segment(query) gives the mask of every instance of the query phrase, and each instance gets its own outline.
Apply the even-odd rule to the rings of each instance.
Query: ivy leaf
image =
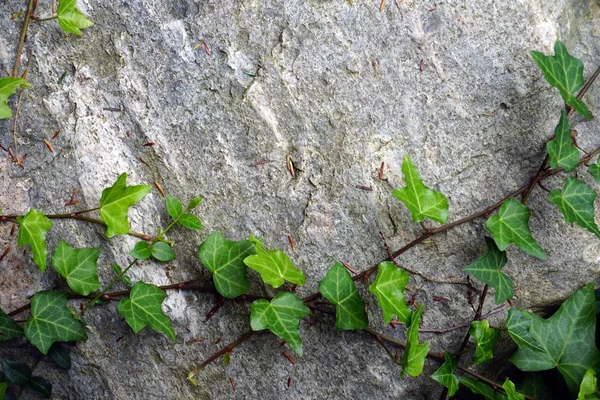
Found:
[[[599,157],[596,164],[591,164],[588,168],[588,172],[590,173],[597,183],[600,183],[600,157]]]
[[[13,319],[2,310],[0,308],[0,342],[8,341],[13,338],[20,337],[24,336],[22,328],[13,321]]]
[[[164,242],[154,242],[150,247],[150,252],[154,258],[160,261],[167,262],[172,260],[176,258],[176,255],[169,244]]]
[[[18,87],[25,89],[32,86],[24,79],[20,78],[8,77],[0,78],[0,119],[4,119],[12,117],[12,112],[10,108],[7,104],[7,98],[14,94]]]
[[[181,216],[178,221],[182,225],[190,229],[198,230],[202,230],[203,228],[201,221],[195,216],[191,214],[187,213],[182,215]]]
[[[137,333],[147,325],[153,329],[164,333],[175,341],[175,334],[171,322],[167,316],[162,312],[161,305],[166,297],[165,292],[161,289],[154,285],[138,281],[133,287],[130,293],[130,297],[122,299],[119,303],[118,308],[118,313],[123,316],[135,333]]]
[[[203,199],[202,197],[196,197],[189,201],[187,208],[187,211],[190,211],[198,206]]]
[[[218,232],[214,232],[201,244],[198,251],[198,255],[203,264],[209,271],[213,273],[213,280],[216,289],[223,297],[232,299],[248,292],[250,287],[246,274],[247,268],[244,262],[245,258],[255,253],[254,249],[255,245],[249,241],[230,241],[226,239]]]
[[[125,234],[129,232],[129,224],[127,216],[129,207],[133,206],[151,191],[151,187],[147,185],[126,186],[127,173],[123,173],[119,177],[114,185],[103,190],[100,202],[100,217],[107,225],[106,236],[109,238],[119,234]]]
[[[49,350],[48,354],[53,361],[59,366],[65,369],[70,369],[71,365],[70,348],[66,346],[54,344]]]
[[[464,272],[473,276],[495,289],[495,300],[496,304],[500,304],[508,299],[512,298],[514,293],[511,279],[505,274],[500,271],[507,262],[506,252],[499,250],[492,238],[485,237],[488,249],[485,255],[481,257],[464,269]]]
[[[296,268],[286,254],[278,250],[267,251],[264,247],[260,240],[251,235],[249,239],[255,246],[255,250],[256,254],[249,256],[244,259],[244,263],[252,269],[260,273],[262,280],[275,288],[277,288],[283,284],[285,280],[298,285],[303,285],[305,282],[305,277],[302,271]]]
[[[6,391],[10,385],[10,382],[0,382],[0,399],[5,399],[5,395]]]
[[[81,35],[80,29],[83,29],[92,26],[93,24],[83,13],[76,8],[77,0],[60,0],[57,11],[58,18],[58,22],[63,31],[73,33],[77,35]]]
[[[542,69],[545,78],[548,83],[558,89],[565,103],[573,107],[573,109],[586,118],[591,119],[592,117],[586,105],[580,100],[576,98],[575,93],[583,86],[584,82],[583,71],[584,67],[582,62],[569,54],[565,46],[561,41],[557,41],[554,46],[555,56],[545,56],[542,52],[531,51],[531,55],[538,66]]]
[[[505,201],[501,207],[498,214],[491,217],[487,220],[486,228],[493,236],[499,250],[504,251],[512,242],[527,253],[542,260],[546,260],[546,255],[535,240],[532,238],[528,223],[531,213],[530,209],[514,198],[510,198]]]
[[[530,372],[526,374],[525,378],[520,385],[517,386],[520,392],[528,395],[535,398],[544,399],[552,399],[553,397],[551,392],[548,386],[544,381],[542,373],[538,372]]]
[[[509,310],[507,325],[508,332],[519,347],[510,359],[513,364],[523,371],[534,371],[547,370],[557,367],[573,393],[577,393],[580,384],[587,369],[600,367],[600,352],[597,348],[595,342],[596,308],[594,290],[594,282],[582,288],[563,303],[558,311],[551,318],[545,319],[521,310],[519,316],[513,319],[514,309]]]
[[[480,381],[476,381],[466,377],[460,377],[459,379],[460,383],[470,389],[472,393],[477,394],[483,395],[486,400],[495,400],[495,392],[491,387],[484,383]]]
[[[560,167],[569,172],[573,171],[577,166],[579,162],[579,152],[573,143],[573,140],[571,136],[571,128],[566,111],[562,110],[560,120],[554,131],[555,138],[546,144],[549,157],[549,164],[554,168],[558,168]]]
[[[46,238],[46,234],[52,227],[52,221],[46,217],[43,213],[36,209],[32,209],[23,217],[17,217],[17,220],[20,226],[18,236],[18,245],[21,246],[30,245],[34,261],[43,273],[46,269],[47,257]]]
[[[525,398],[523,394],[517,393],[514,383],[507,378],[502,387],[503,387],[507,395],[508,399],[509,400],[525,400]]]
[[[74,292],[85,296],[97,290],[100,286],[97,274],[97,261],[101,252],[101,248],[91,248],[75,249],[62,240],[56,248],[52,257],[52,266],[58,273],[66,279],[69,286]]]
[[[140,241],[135,244],[135,245],[130,254],[133,257],[140,260],[145,260],[151,256],[151,254],[150,247],[148,243],[144,241]],[[121,273],[119,271],[117,274]],[[112,264],[115,265],[117,264]]]
[[[361,298],[349,273],[343,265],[338,262],[328,271],[326,275],[319,283],[319,292],[326,298],[336,305],[336,328],[339,330],[359,330],[368,327],[368,318],[365,309],[365,305]]]
[[[418,337],[419,328],[423,307],[421,304],[416,311],[412,313],[410,324],[406,333],[406,345],[401,364],[403,369],[402,373],[406,373],[412,376],[419,376],[423,369],[425,359],[429,350],[429,343],[418,344]]]
[[[251,305],[251,314],[250,318],[252,330],[257,331],[267,329],[289,344],[300,357],[303,353],[302,348],[302,342],[299,333],[299,320],[306,317],[310,314],[310,309],[294,294],[290,292],[282,292],[270,301],[263,299],[256,300]]]
[[[414,222],[422,222],[425,218],[429,218],[443,224],[448,220],[448,202],[445,196],[441,193],[433,190],[424,185],[416,167],[411,161],[409,156],[405,155],[402,166],[402,170],[406,186],[395,190],[391,193],[398,199],[411,211]]]
[[[493,358],[493,350],[500,337],[500,332],[495,329],[489,327],[489,320],[483,320],[481,321],[472,321],[469,333],[476,341],[476,351],[472,361],[476,364],[481,364]]]
[[[594,201],[597,195],[593,189],[585,183],[573,177],[568,177],[563,188],[562,193],[558,190],[552,190],[550,194],[550,202],[556,205],[561,213],[563,214],[567,223],[571,223],[575,222],[580,226],[595,234],[600,238],[600,231],[594,220],[595,215],[594,208]]]
[[[596,400],[600,399],[600,390],[598,390],[598,386],[597,382],[596,373],[592,367],[586,371],[584,375],[580,386],[578,395],[577,400]]]
[[[398,320],[408,325],[412,312],[405,302],[404,291],[409,279],[409,275],[403,270],[397,267],[392,262],[381,262],[378,267],[378,273],[375,282],[370,285],[369,291],[377,297],[379,305],[383,312],[385,324],[390,323],[394,315],[397,315]]]
[[[183,212],[183,207],[180,201],[175,198],[171,196],[167,195],[166,198],[166,206],[168,213],[173,219],[177,219]]]
[[[24,363],[7,360],[2,360],[2,365],[4,374],[9,381],[21,387],[27,386],[31,378],[31,369]]]
[[[52,390],[52,385],[49,381],[42,377],[34,376],[29,382],[29,387],[36,392],[41,394],[45,398],[51,398]]]
[[[443,385],[448,389],[448,396],[451,397],[455,394],[458,389],[459,385],[459,379],[454,373],[457,367],[457,362],[453,355],[445,350],[444,354],[445,362],[441,366],[435,373],[431,375],[431,378]]]
[[[42,291],[36,293],[33,297],[31,303],[31,317],[27,322],[24,329],[26,338],[43,354],[47,354],[50,347],[54,342],[66,342],[84,340],[88,338],[81,324],[72,315],[67,306],[67,297],[65,293],[56,291]]]

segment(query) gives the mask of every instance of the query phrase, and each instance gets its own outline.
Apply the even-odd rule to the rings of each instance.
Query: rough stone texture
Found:
[[[195,254],[200,243],[211,231],[221,231],[227,238],[242,239],[251,233],[263,237],[267,247],[284,249],[307,275],[307,284],[297,290],[300,295],[312,294],[329,267],[340,259],[363,271],[387,256],[378,232],[382,231],[394,250],[421,234],[421,226],[412,223],[409,213],[390,193],[402,184],[400,162],[408,152],[428,184],[450,197],[452,221],[488,206],[530,180],[544,156],[544,142],[550,138],[562,103],[556,90],[548,86],[527,52],[534,49],[550,53],[557,37],[585,63],[587,77],[600,62],[600,3],[594,0],[520,1],[388,1],[379,13],[379,2],[313,1],[157,1],[149,0],[96,2],[79,0],[79,7],[97,24],[78,37],[63,34],[55,22],[31,25],[26,50],[34,52],[28,77],[33,87],[24,94],[18,123],[20,150],[29,154],[23,170],[1,161],[0,205],[6,213],[24,213],[31,206],[49,213],[61,213],[75,186],[82,208],[95,207],[104,187],[111,185],[120,173],[128,172],[130,184],[159,182],[168,193],[186,201],[197,194],[206,197],[197,211],[206,228],[203,232],[173,231],[178,260],[167,265],[148,262],[131,270],[131,278],[162,285],[199,277],[203,269]],[[336,332],[331,317],[322,317],[314,326],[300,325],[306,354],[293,365],[281,355],[280,341],[268,333],[259,334],[234,352],[230,366],[215,362],[199,374],[197,388],[185,381],[190,369],[249,328],[249,305],[228,303],[207,323],[204,315],[214,306],[213,296],[189,292],[170,291],[164,306],[178,334],[175,342],[146,328],[136,336],[116,312],[116,303],[96,308],[87,315],[89,340],[76,346],[73,369],[65,372],[43,362],[37,372],[53,381],[55,398],[101,399],[250,398],[436,398],[442,388],[427,377],[439,365],[428,361],[422,377],[400,380],[397,368],[371,337],[362,333]],[[557,303],[600,274],[599,239],[577,226],[568,226],[540,189],[531,198],[533,234],[550,257],[543,263],[511,247],[506,271],[516,283],[515,306],[538,308]],[[437,279],[463,278],[462,268],[485,252],[483,218],[445,233],[403,255],[398,261]],[[0,264],[0,305],[7,312],[21,305],[37,290],[65,286],[52,270],[42,275],[10,232],[10,224],[0,224],[0,251],[10,244],[13,249]],[[422,329],[444,328],[470,321],[473,313],[463,287],[433,284],[416,277],[409,284],[425,307]],[[135,238],[124,236],[105,241],[101,228],[73,221],[57,221],[48,238],[50,250],[62,239],[75,246],[102,246],[99,268],[102,282],[111,280],[110,262],[125,264]],[[8,19],[28,2],[13,0],[0,3],[0,76],[12,70],[22,20]],[[169,223],[162,198],[156,190],[129,213],[134,230],[150,233]],[[588,150],[599,146],[599,121],[575,119],[579,145]],[[385,327],[373,297],[359,284],[359,290],[368,304],[371,327],[403,340],[403,330]],[[457,349],[465,329],[444,335],[422,334],[434,351]],[[0,357],[34,360],[34,353],[2,344]],[[600,113],[600,85],[594,85],[584,99],[594,114]],[[12,120],[0,121],[1,144],[12,145]],[[287,172],[285,158],[289,152],[296,165],[296,179]],[[61,129],[51,154],[42,142]],[[561,187],[564,175],[547,180],[547,187]],[[50,2],[41,1],[38,16],[50,13]],[[381,162],[388,164],[383,182],[376,179]],[[294,237],[296,252],[289,250],[287,235]],[[194,46],[205,40],[212,54]],[[373,192],[358,190],[356,185],[373,186]],[[270,163],[254,167],[249,165],[264,158]],[[501,325],[505,315],[497,314],[492,321]],[[592,185],[583,168],[577,175]],[[121,112],[105,111],[105,107],[119,107]],[[228,378],[234,378],[237,390],[233,391]],[[187,343],[200,336],[205,342]]]

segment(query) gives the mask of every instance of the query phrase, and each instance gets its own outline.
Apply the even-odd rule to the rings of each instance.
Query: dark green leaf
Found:
[[[31,209],[24,217],[18,217],[17,220],[20,226],[18,236],[18,245],[21,246],[30,245],[34,261],[43,273],[46,269],[47,257],[46,238],[46,234],[52,227],[52,221],[46,217],[43,213],[35,209]]]
[[[223,297],[230,298],[234,298],[239,296],[248,292],[250,286],[246,274],[247,268],[243,261],[246,257],[255,253],[254,249],[255,245],[249,241],[230,241],[226,239],[218,232],[214,232],[201,244],[198,251],[198,255],[204,266],[213,273],[213,279],[216,289]]]
[[[66,279],[69,286],[74,292],[85,296],[97,290],[100,286],[97,274],[97,261],[101,252],[101,248],[91,248],[75,249],[62,240],[56,248],[52,257],[52,266],[58,273]]]
[[[600,156],[597,160],[596,164],[591,164],[588,168],[588,172],[590,173],[597,183],[600,183]]]
[[[25,79],[20,78],[8,77],[0,78],[0,119],[4,119],[12,117],[12,110],[8,107],[7,102],[8,97],[15,93],[18,87],[25,89],[31,86]]]
[[[173,219],[177,219],[183,212],[183,208],[181,202],[175,198],[168,195],[166,197],[166,207],[169,214]]]
[[[429,350],[429,343],[418,344],[418,337],[419,328],[423,307],[421,304],[418,309],[411,314],[411,320],[406,333],[406,347],[403,355],[401,364],[403,369],[402,373],[406,373],[412,376],[418,376],[422,372],[424,365],[424,361]]]
[[[22,387],[27,386],[31,378],[31,369],[24,363],[6,360],[3,360],[2,363],[3,371],[7,379],[11,382],[17,385]]]
[[[507,262],[506,252],[500,251],[493,240],[487,237],[485,237],[488,249],[487,253],[465,268],[464,272],[473,276],[495,289],[495,300],[496,304],[500,304],[513,297],[513,288],[511,279],[505,274],[500,271]]]
[[[349,273],[341,263],[336,263],[327,273],[325,277],[319,282],[319,292],[326,298],[336,305],[336,328],[339,330],[358,330],[368,327],[368,318],[365,309],[365,305],[360,296]]]
[[[2,400],[6,400],[5,394],[10,384],[10,382],[0,382],[0,399]]]
[[[130,254],[133,257],[140,260],[144,260],[150,257],[151,255],[150,246],[147,242],[143,241],[138,241],[135,245]]]
[[[521,384],[517,386],[519,392],[523,393],[535,398],[542,399],[547,399],[549,400],[553,398],[552,394],[549,389],[543,378],[542,373],[538,372],[530,372],[526,374],[525,378]]]
[[[469,378],[463,377],[459,378],[460,383],[470,389],[472,393],[477,394],[483,395],[486,400],[495,400],[495,396],[494,391],[491,387],[484,383],[480,381],[476,381]]]
[[[559,210],[564,216],[567,223],[571,223],[575,222],[582,227],[593,233],[600,238],[600,231],[594,220],[595,215],[594,208],[594,201],[597,195],[593,189],[585,183],[573,177],[568,177],[563,188],[562,193],[557,190],[552,190],[550,194],[550,201],[557,206]]]
[[[82,13],[76,8],[77,0],[59,0],[57,12],[58,18],[58,22],[63,31],[81,35],[80,29],[83,29],[91,26],[94,24]]]
[[[35,376],[31,378],[29,383],[29,387],[36,392],[41,394],[45,398],[51,398],[52,390],[52,384],[48,381],[41,377]]]
[[[589,368],[585,373],[581,383],[577,400],[596,400],[600,399],[600,391],[598,388],[596,373],[593,368]]]
[[[164,242],[156,242],[151,245],[150,252],[154,258],[160,261],[167,262],[172,260],[176,258],[176,255],[169,244]]]
[[[547,143],[547,149],[549,157],[549,164],[554,168],[562,168],[569,172],[574,170],[577,166],[579,162],[579,152],[573,142],[571,135],[571,128],[566,111],[562,109],[560,121],[554,132],[555,138]]]
[[[564,101],[573,107],[573,109],[583,116],[588,119],[592,117],[586,105],[581,100],[577,99],[575,93],[583,86],[584,82],[583,71],[584,67],[582,62],[569,54],[565,46],[561,41],[557,41],[554,46],[555,56],[545,56],[542,52],[532,51],[531,54],[537,65],[542,69],[545,78],[547,82],[558,89]]]
[[[13,319],[2,310],[0,308],[0,342],[8,341],[13,338],[19,337],[23,337],[23,329],[13,321]]]
[[[244,263],[252,269],[260,273],[262,280],[275,288],[284,284],[285,280],[300,285],[305,284],[305,277],[302,271],[296,268],[286,254],[278,250],[267,251],[264,247],[260,240],[251,235],[249,239],[255,246],[255,250],[256,254],[249,256],[244,259]]]
[[[375,282],[369,286],[369,291],[377,297],[379,305],[383,312],[385,324],[389,324],[395,314],[398,320],[406,324],[409,323],[412,312],[405,302],[404,291],[410,277],[404,270],[400,269],[390,262],[383,262],[379,264],[377,277]]]
[[[204,228],[203,227],[200,220],[195,216],[191,214],[184,214],[179,218],[179,223],[185,227],[196,230],[201,230]]]
[[[458,377],[454,373],[457,366],[457,362],[453,355],[448,352],[444,352],[445,361],[442,365],[431,377],[433,379],[443,385],[448,389],[448,396],[452,397],[458,389],[459,385],[459,381]]]
[[[201,197],[198,197],[194,198],[189,202],[186,210],[189,211],[190,211],[195,208],[199,205],[203,198]]]
[[[48,353],[52,360],[59,366],[65,369],[70,369],[71,365],[70,348],[64,345],[60,345],[54,344],[50,349]]]
[[[500,337],[500,332],[495,329],[489,327],[489,320],[484,320],[480,321],[472,321],[469,333],[476,341],[476,352],[473,358],[473,362],[476,364],[481,364],[493,358],[493,350]]]

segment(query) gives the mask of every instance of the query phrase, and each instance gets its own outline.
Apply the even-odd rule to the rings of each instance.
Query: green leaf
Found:
[[[13,338],[20,337],[24,336],[22,328],[13,321],[13,319],[2,310],[0,308],[0,342],[8,341]]]
[[[168,195],[166,197],[166,207],[169,214],[173,219],[177,219],[183,212],[183,208],[181,202],[175,198]]]
[[[249,239],[255,246],[255,250],[256,254],[249,256],[244,259],[244,263],[252,269],[260,273],[262,280],[275,288],[277,288],[283,284],[285,280],[298,285],[303,285],[305,282],[305,277],[302,271],[296,268],[286,254],[278,250],[267,251],[264,247],[260,240],[251,235]]]
[[[162,312],[161,305],[166,297],[165,292],[161,289],[154,285],[138,281],[133,287],[130,293],[130,297],[122,299],[119,303],[118,308],[118,313],[124,317],[135,333],[137,333],[147,325],[153,329],[164,333],[175,341],[175,334],[171,322],[167,316]]]
[[[401,364],[403,369],[402,373],[406,373],[412,376],[419,376],[423,369],[425,359],[429,350],[429,343],[418,344],[418,337],[419,328],[423,307],[421,304],[418,309],[411,314],[411,320],[406,333],[406,347],[403,355]]]
[[[361,298],[349,273],[341,263],[336,263],[327,273],[325,277],[319,282],[319,291],[323,296],[336,305],[336,328],[339,330],[358,330],[368,327],[368,318],[365,309],[365,305]]]
[[[546,255],[535,240],[531,236],[528,223],[531,213],[530,209],[514,198],[510,198],[505,201],[501,207],[498,214],[491,217],[487,220],[486,227],[489,232],[493,235],[499,250],[504,251],[512,242],[521,249],[529,254],[542,260],[546,260]]]
[[[167,262],[172,260],[176,258],[176,255],[169,244],[164,242],[156,242],[151,245],[150,250],[151,253],[154,258],[160,261]]]
[[[480,321],[472,321],[469,333],[476,341],[476,352],[473,358],[473,362],[476,364],[481,364],[493,358],[493,350],[500,337],[500,332],[495,329],[489,327],[489,320],[484,320]]]
[[[510,360],[515,366],[524,371],[534,371],[547,370],[557,367],[573,393],[577,393],[580,384],[587,369],[600,367],[600,353],[595,344],[596,307],[593,282],[578,291],[563,303],[558,311],[547,320],[521,310],[518,317],[513,319],[514,309],[509,310],[507,325],[508,332],[519,347]]]
[[[92,26],[93,24],[83,13],[76,8],[77,0],[60,0],[58,6],[57,12],[58,18],[58,22],[63,31],[73,33],[77,35],[81,35],[80,29],[83,29]]]
[[[101,248],[91,248],[75,249],[62,240],[56,248],[52,257],[52,266],[58,273],[66,279],[69,286],[74,292],[85,296],[97,290],[100,286],[97,274],[97,261],[101,252]]]
[[[525,400],[525,398],[523,394],[517,393],[514,383],[507,378],[506,379],[506,380],[502,386],[507,394],[508,400]]]
[[[511,279],[505,274],[501,270],[507,262],[506,251],[500,251],[496,245],[495,241],[490,238],[485,237],[488,249],[485,255],[481,257],[464,269],[464,272],[473,276],[495,289],[495,300],[496,304],[500,304],[508,299],[512,298],[514,293]]]
[[[404,203],[407,208],[411,211],[414,222],[422,222],[425,218],[429,218],[443,224],[447,221],[449,213],[448,212],[449,207],[446,197],[441,193],[433,190],[424,185],[416,167],[411,161],[409,156],[406,155],[403,162],[402,169],[406,186],[402,188],[394,190],[392,193],[397,199]]]
[[[151,255],[150,246],[147,242],[143,241],[138,241],[135,245],[130,254],[133,257],[140,260],[144,260],[150,257]],[[120,271],[116,273],[120,273]]]
[[[107,225],[106,236],[109,238],[119,234],[125,234],[129,232],[129,224],[127,216],[129,207],[133,206],[151,191],[151,187],[147,185],[126,186],[127,173],[122,173],[113,186],[103,190],[100,202],[100,217]]]
[[[592,117],[586,105],[581,100],[577,99],[575,93],[583,86],[584,82],[583,71],[584,67],[582,62],[569,54],[565,46],[561,41],[557,41],[554,46],[555,56],[545,56],[542,52],[531,51],[531,55],[538,66],[542,69],[545,78],[548,83],[558,89],[565,103],[571,105],[573,109],[586,118],[591,119]]]
[[[46,269],[47,257],[46,238],[46,234],[52,227],[52,221],[46,217],[43,213],[36,209],[32,209],[23,217],[17,217],[17,220],[20,226],[18,236],[18,245],[21,246],[30,245],[34,261],[43,273]]]
[[[52,390],[52,384],[44,378],[36,376],[33,376],[29,382],[29,387],[36,392],[41,394],[45,398],[51,398]]]
[[[54,344],[49,350],[48,354],[53,361],[59,366],[65,369],[70,369],[71,365],[70,348],[66,346]]]
[[[294,294],[290,292],[282,292],[270,301],[263,299],[256,300],[251,305],[251,314],[250,319],[252,330],[257,331],[267,329],[289,344],[299,356],[303,354],[302,343],[299,333],[299,320],[306,317],[310,314],[310,309]]]
[[[404,294],[404,290],[409,280],[409,275],[403,270],[397,267],[392,262],[381,262],[378,267],[378,273],[375,282],[370,285],[369,291],[377,297],[379,305],[383,312],[385,324],[389,324],[395,314],[400,322],[408,324],[410,320],[412,312],[406,303]]]
[[[594,208],[594,201],[597,195],[593,189],[585,183],[573,177],[568,177],[563,188],[562,193],[558,190],[552,190],[550,194],[550,202],[556,205],[561,213],[563,214],[567,223],[571,223],[575,222],[580,226],[585,228],[600,238],[600,231],[594,220],[595,215]]]
[[[226,239],[218,232],[214,232],[201,244],[198,251],[198,255],[203,264],[209,271],[213,273],[213,280],[216,289],[223,297],[232,299],[248,292],[250,286],[246,274],[247,268],[243,261],[246,257],[255,253],[254,249],[255,245],[249,241],[230,241]]]
[[[588,172],[590,173],[597,183],[600,183],[600,157],[599,157],[596,164],[591,164],[588,168]]]
[[[596,400],[600,399],[600,390],[598,390],[598,386],[597,382],[596,373],[593,368],[589,368],[585,373],[580,386],[578,395],[577,400]]]
[[[48,353],[51,345],[55,342],[66,342],[84,340],[88,338],[81,324],[73,316],[67,307],[67,297],[65,293],[56,291],[42,291],[36,293],[33,297],[31,303],[31,317],[27,322],[24,329],[26,338],[44,355]]]
[[[3,360],[2,363],[3,371],[7,379],[11,382],[17,385],[22,387],[27,386],[31,378],[31,369],[24,363],[6,360]]]
[[[198,206],[203,199],[202,197],[196,197],[189,201],[187,208],[187,211],[190,211]]]
[[[8,97],[15,93],[15,92],[19,86],[24,89],[32,86],[24,79],[20,78],[8,77],[0,78],[0,119],[4,119],[12,117],[12,110],[8,107],[7,102]]]
[[[569,172],[574,170],[577,166],[579,162],[579,152],[573,142],[571,135],[571,128],[566,111],[562,109],[560,120],[554,131],[555,138],[547,143],[547,149],[549,157],[549,164],[554,168],[562,168]]]
[[[459,385],[459,381],[458,377],[454,373],[457,366],[457,362],[453,355],[446,351],[444,352],[445,362],[441,366],[435,373],[431,375],[431,378],[443,385],[448,389],[448,396],[451,397],[455,394],[458,389]]]
[[[198,230],[202,230],[204,228],[203,227],[200,220],[195,216],[191,214],[183,214],[178,221],[182,225],[190,229]]]
[[[463,377],[459,378],[460,383],[470,389],[472,393],[477,394],[483,395],[486,400],[495,400],[495,396],[494,391],[491,387],[484,383],[480,381],[476,381],[469,378]]]
[[[526,374],[525,378],[520,385],[517,386],[520,392],[528,395],[535,398],[542,399],[552,399],[553,397],[551,392],[548,386],[544,381],[542,373],[538,372],[530,372]]]
[[[0,382],[0,399],[4,400],[6,391],[10,385],[10,382]]]

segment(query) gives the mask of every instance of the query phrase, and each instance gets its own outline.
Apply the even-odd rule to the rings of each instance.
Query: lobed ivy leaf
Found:
[[[584,375],[580,386],[578,395],[577,400],[600,400],[600,391],[598,385],[595,369],[591,368],[586,371]]]
[[[403,270],[397,267],[392,262],[383,262],[379,264],[377,277],[374,283],[369,286],[369,291],[377,297],[379,305],[383,312],[385,324],[390,323],[394,315],[398,316],[398,320],[408,325],[412,312],[406,303],[404,294],[404,290],[409,280],[409,275]]]
[[[203,264],[209,271],[213,273],[213,280],[216,289],[223,297],[232,299],[248,292],[250,286],[246,274],[247,268],[243,260],[250,255],[255,254],[255,245],[251,242],[246,240],[242,241],[230,241],[226,239],[218,232],[214,232],[208,238],[203,241],[198,250],[198,255]]]
[[[422,222],[425,218],[429,218],[443,224],[447,221],[449,215],[448,210],[449,208],[447,198],[441,193],[433,190],[424,185],[416,167],[411,161],[409,156],[405,155],[402,166],[402,170],[406,186],[395,190],[391,193],[406,206],[411,212],[414,222]]]
[[[171,196],[167,195],[165,200],[166,202],[166,206],[168,213],[173,219],[177,219],[183,212],[183,207],[180,201],[175,198]]]
[[[35,376],[30,379],[29,383],[29,387],[34,391],[40,394],[45,398],[51,398],[52,390],[52,385],[49,381],[42,377]]]
[[[600,183],[600,156],[595,164],[591,164],[588,168],[588,172],[590,173],[597,183]]]
[[[559,123],[556,127],[554,133],[555,138],[546,144],[549,157],[549,164],[554,168],[558,168],[560,167],[569,172],[573,171],[578,166],[579,160],[579,151],[575,146],[571,134],[571,128],[566,111],[562,109]]]
[[[31,378],[32,371],[25,363],[7,360],[2,360],[3,373],[8,380],[13,383],[21,387],[27,386]]]
[[[259,272],[263,281],[276,288],[282,285],[286,280],[297,285],[303,285],[305,282],[305,277],[302,271],[296,268],[286,254],[278,250],[267,251],[264,247],[260,240],[251,235],[249,239],[255,246],[255,254],[249,256],[244,259],[244,263],[250,268]]]
[[[512,298],[514,293],[511,279],[505,274],[501,270],[507,262],[506,252],[498,249],[494,240],[490,238],[485,237],[488,249],[485,255],[481,257],[464,269],[464,272],[471,275],[495,289],[495,300],[496,304],[500,304],[508,299]]]
[[[563,376],[571,391],[576,394],[585,373],[590,368],[598,368],[600,364],[600,353],[595,343],[596,308],[593,282],[578,291],[563,303],[558,311],[550,318],[544,319],[524,311],[509,310],[507,325],[508,332],[519,347],[510,359],[513,364],[523,371],[538,371],[552,369],[556,367]],[[515,313],[519,314],[514,318]]]
[[[83,29],[92,26],[93,24],[83,13],[76,8],[77,0],[59,0],[57,12],[58,18],[58,22],[63,31],[73,33],[77,35],[81,35],[80,29]]]
[[[424,362],[429,350],[429,343],[418,344],[418,337],[419,328],[423,307],[421,304],[416,311],[412,313],[410,323],[406,335],[406,347],[401,361],[402,373],[406,373],[412,376],[418,376],[422,371],[424,366]]]
[[[67,297],[65,293],[56,291],[42,291],[36,293],[33,297],[31,303],[31,318],[27,321],[24,331],[27,338],[43,355],[47,354],[51,346],[55,342],[66,342],[84,340],[88,338],[80,322],[75,319],[67,307]]]
[[[558,190],[552,190],[550,194],[550,202],[556,205],[561,213],[563,214],[567,223],[571,223],[575,222],[580,226],[585,228],[600,238],[600,231],[594,219],[595,215],[594,208],[594,201],[597,195],[595,191],[587,184],[573,177],[568,177],[564,185],[562,192]]]
[[[30,245],[34,261],[38,266],[42,273],[46,270],[47,257],[46,238],[46,234],[52,227],[52,221],[45,216],[41,211],[32,208],[24,217],[17,217],[17,222],[20,224],[17,243],[20,246]]]
[[[20,337],[24,336],[22,328],[14,322],[12,318],[2,310],[0,308],[0,342],[8,341],[13,338]]]
[[[487,400],[495,400],[496,396],[494,390],[489,386],[483,382],[479,381],[476,381],[466,377],[460,377],[459,382],[468,388],[472,393],[481,395]]]
[[[164,333],[175,341],[175,333],[170,320],[162,311],[161,304],[167,296],[163,290],[154,285],[138,281],[131,290],[129,298],[125,298],[120,301],[118,307],[118,313],[125,318],[126,321],[136,334],[147,325],[153,329]]]
[[[126,186],[127,173],[123,173],[119,177],[114,185],[103,190],[100,202],[100,217],[107,225],[106,236],[109,238],[119,234],[125,234],[129,232],[129,224],[127,216],[129,207],[133,206],[151,191],[151,187],[147,185]]]
[[[443,385],[448,389],[448,396],[451,397],[455,394],[459,387],[459,379],[454,373],[457,367],[457,362],[454,356],[449,352],[445,351],[444,354],[445,362],[441,365],[439,369],[431,375],[431,378]]]
[[[168,243],[162,242],[154,242],[150,247],[150,252],[154,258],[160,261],[167,262],[172,260],[176,258],[176,254]]]
[[[491,217],[487,220],[486,228],[493,236],[499,250],[503,251],[512,243],[527,253],[542,260],[546,260],[546,255],[532,236],[529,227],[528,222],[532,211],[526,206],[513,197],[505,201],[501,207],[498,214]]]
[[[101,252],[101,248],[89,248],[75,249],[62,240],[56,248],[52,257],[52,266],[58,273],[66,279],[69,286],[74,292],[85,296],[97,290],[100,286],[97,274],[97,261]]]
[[[302,346],[302,341],[299,334],[299,320],[306,317],[310,314],[310,310],[293,292],[282,292],[275,297],[270,301],[263,299],[256,300],[251,305],[251,317],[250,315],[251,326],[254,331],[268,329],[291,346],[300,357],[303,353]]]
[[[525,398],[523,394],[519,393],[517,393],[514,383],[507,378],[506,379],[502,387],[503,387],[509,400],[525,400]]]
[[[336,329],[341,330],[359,330],[368,327],[368,318],[365,309],[365,305],[361,298],[349,273],[343,265],[338,262],[328,271],[326,275],[319,283],[319,291],[323,296],[336,305]]]
[[[202,230],[203,228],[201,221],[195,216],[191,214],[187,213],[182,215],[181,215],[178,221],[182,225],[190,229],[198,230]]]
[[[472,321],[469,333],[476,341],[476,351],[472,361],[476,364],[481,364],[493,358],[493,350],[500,337],[500,332],[493,328],[489,328],[489,320],[484,320],[480,321]]]
[[[10,108],[7,104],[7,100],[11,95],[15,93],[18,87],[24,89],[32,86],[25,79],[12,77],[6,77],[4,78],[0,78],[0,119],[6,119],[12,117],[12,112]]]
[[[151,255],[150,246],[147,242],[143,241],[138,241],[135,245],[130,254],[133,257],[140,260],[144,260],[148,259]],[[119,275],[120,271],[116,273]],[[115,265],[117,264],[112,264]],[[114,270],[114,265],[113,268]]]
[[[584,82],[583,71],[584,67],[582,62],[569,54],[565,46],[561,41],[557,41],[554,46],[555,56],[547,56],[540,52],[535,51],[531,51],[531,55],[538,66],[542,69],[545,78],[548,83],[558,89],[565,103],[573,107],[573,109],[586,118],[591,120],[592,116],[587,107],[581,100],[577,99],[575,93],[583,86]]]

